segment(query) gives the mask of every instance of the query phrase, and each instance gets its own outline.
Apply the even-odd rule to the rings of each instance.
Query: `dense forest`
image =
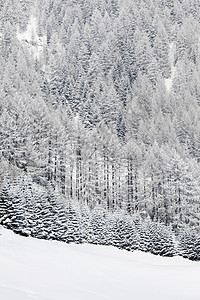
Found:
[[[200,34],[200,6],[198,0],[24,0],[0,0],[0,208],[0,223],[24,235],[67,241],[86,242],[112,245],[129,250],[138,249],[164,255],[178,254],[196,260],[200,260]]]

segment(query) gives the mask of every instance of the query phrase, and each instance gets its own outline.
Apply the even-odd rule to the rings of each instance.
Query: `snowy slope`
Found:
[[[22,32],[19,31],[19,29],[18,27],[17,33],[17,37],[20,42],[28,48],[30,55],[31,55],[36,59],[40,60],[41,56],[42,57],[44,50],[45,45],[46,47],[46,36],[40,37],[39,37],[37,33],[37,29],[38,25],[37,26],[37,21],[36,17],[32,16],[31,16],[28,24],[27,27],[26,31]]]
[[[167,92],[171,92],[170,91],[172,87],[174,78],[175,78],[176,72],[176,66],[175,68],[174,63],[175,57],[174,59],[175,53],[175,47],[174,43],[170,43],[169,48],[169,60],[171,67],[171,77],[167,79],[165,79],[165,85]]]
[[[45,300],[49,299],[60,300],[98,300],[102,299],[117,300],[131,299],[140,300],[200,300],[200,287],[199,283],[200,275],[200,263],[192,262],[179,257],[171,258],[164,258],[139,252],[132,253],[111,247],[88,245],[82,245],[66,244],[54,241],[46,241],[22,237],[14,234],[8,230],[1,228],[0,243],[0,299],[5,300]]]

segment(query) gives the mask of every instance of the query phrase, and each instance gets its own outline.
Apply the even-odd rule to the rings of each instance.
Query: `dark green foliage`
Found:
[[[106,238],[107,232],[106,233],[107,215],[107,211],[100,206],[97,206],[92,212],[91,214],[89,226],[89,242],[95,244],[99,244],[106,245],[108,242]]]
[[[123,213],[123,211],[119,211],[119,212],[114,214],[113,221],[111,224],[112,235],[111,236],[112,245],[113,245],[121,249],[131,250],[135,250],[138,249],[138,237],[137,235],[138,233],[134,225],[132,218],[126,214]],[[108,223],[110,224],[110,220]]]
[[[199,261],[200,259],[200,238],[199,234],[195,231],[194,230],[190,231],[187,230],[186,232],[182,232],[179,237],[179,244],[178,246],[180,254],[181,255],[185,258],[188,258],[192,260]]]
[[[173,234],[170,228],[158,223],[154,223],[149,222],[151,223],[147,223],[146,234],[149,238],[148,244],[148,248],[147,246],[148,251],[154,254],[165,256],[174,256],[176,253],[175,245],[173,239]]]
[[[176,239],[171,228],[162,224],[151,221],[150,219],[144,220],[137,216],[130,216],[123,210],[118,210],[115,212],[109,212],[101,206],[97,206],[94,210],[90,211],[85,205],[79,206],[77,202],[76,206],[70,202],[66,205],[60,197],[53,190],[48,192],[44,189],[32,182],[30,178],[19,178],[12,182],[6,181],[1,191],[1,203],[2,207],[1,214],[1,224],[19,234],[26,236],[30,235],[37,238],[58,240],[68,243],[74,242],[77,243],[87,242],[95,244],[110,245],[130,251],[136,250],[140,250],[158,255],[167,256],[173,256],[179,253],[184,257],[194,260],[199,260],[199,249],[200,245],[199,237],[196,232],[187,232],[179,236],[179,240],[178,249],[176,249]]]
[[[30,235],[38,238],[62,240],[68,242],[80,242],[81,239],[78,213],[74,209],[72,203],[67,207],[60,196],[52,190],[47,191],[47,190],[32,182],[30,178],[20,178],[16,181],[5,184],[2,189],[1,196],[2,207],[5,210],[1,210],[1,224],[11,229],[15,232],[24,235]]]

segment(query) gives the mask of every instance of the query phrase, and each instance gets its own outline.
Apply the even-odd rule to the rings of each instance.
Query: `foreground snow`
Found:
[[[23,237],[13,234],[11,231],[0,228],[0,299],[5,300],[45,300],[49,299],[60,300],[97,300],[101,299],[122,300],[200,300],[200,288],[199,284],[200,272],[200,263],[190,261],[179,257],[171,258],[164,258],[139,252],[129,252],[110,247],[90,245],[82,245],[66,244],[53,241],[46,241]]]

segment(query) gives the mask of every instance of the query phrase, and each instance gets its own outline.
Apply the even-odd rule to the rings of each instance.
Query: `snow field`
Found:
[[[5,229],[1,229],[0,244],[0,299],[5,300],[100,300],[113,300],[131,299],[142,300],[200,300],[200,288],[199,284],[200,272],[200,263],[188,261],[180,257],[166,258],[140,252],[129,252],[111,247],[91,245],[85,245],[66,244],[54,241],[39,240],[32,238],[27,238],[16,235],[10,231]]]

